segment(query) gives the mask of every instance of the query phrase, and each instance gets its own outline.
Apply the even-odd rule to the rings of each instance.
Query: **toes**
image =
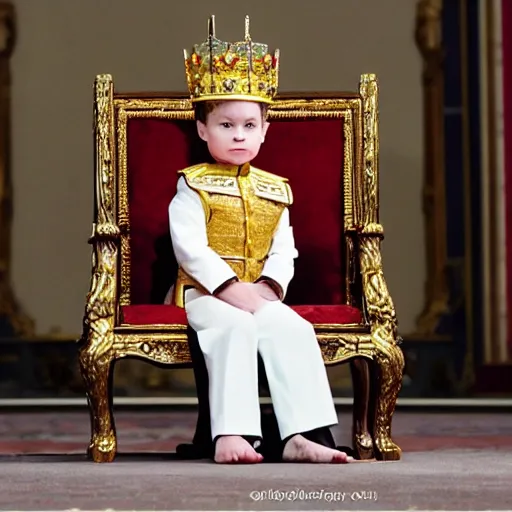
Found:
[[[216,463],[227,464],[249,464],[258,463],[263,460],[263,456],[254,451],[247,450],[240,453],[234,452],[220,454],[214,458]]]
[[[335,463],[345,463],[349,462],[349,459],[345,453],[337,451],[339,452],[336,452],[336,450],[333,454],[332,461],[330,462]]]
[[[308,440],[302,440],[298,439],[293,445],[291,440],[290,444],[285,447],[285,451],[283,454],[283,460],[298,462],[321,463],[329,463],[342,464],[352,462],[353,458],[348,456],[346,453],[339,450],[335,450],[321,445]]]
[[[249,450],[241,454],[240,461],[240,462],[249,463],[256,463],[260,462],[264,459],[261,455],[254,451],[249,451]]]
[[[346,453],[340,451],[327,448],[322,446],[323,447],[315,447],[315,449],[311,451],[311,461],[321,463],[328,463],[341,464],[349,462],[348,458]]]

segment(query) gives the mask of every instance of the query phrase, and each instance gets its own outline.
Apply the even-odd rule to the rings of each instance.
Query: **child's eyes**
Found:
[[[225,128],[229,128],[233,126],[232,123],[226,122],[220,123],[220,125]],[[250,129],[255,128],[256,125],[254,123],[250,122],[246,124],[245,127]]]

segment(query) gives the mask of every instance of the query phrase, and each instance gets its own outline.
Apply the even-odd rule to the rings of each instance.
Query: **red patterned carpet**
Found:
[[[459,448],[472,449],[494,448],[512,451],[512,415],[503,413],[423,413],[398,411],[395,415],[393,425],[393,436],[405,452],[418,452]],[[87,411],[72,412],[56,410],[52,412],[25,412],[0,414],[0,454],[18,454],[39,453],[69,454],[83,453],[89,441],[89,419]],[[120,452],[173,452],[177,444],[191,441],[195,427],[196,411],[171,411],[165,412],[120,411],[115,414]],[[350,423],[349,412],[341,412],[340,425],[334,429],[336,440],[342,444],[347,441],[346,432]]]

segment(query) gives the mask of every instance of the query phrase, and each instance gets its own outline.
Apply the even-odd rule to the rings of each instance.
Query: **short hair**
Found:
[[[194,104],[194,108],[195,120],[206,124],[209,115],[219,106],[229,100],[212,100],[206,101],[198,102]],[[263,122],[267,119],[268,108],[268,104],[259,102],[261,113]]]

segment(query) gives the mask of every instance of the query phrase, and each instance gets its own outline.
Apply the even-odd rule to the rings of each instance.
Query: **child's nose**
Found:
[[[245,138],[243,131],[243,129],[239,128],[235,131],[234,139],[237,141],[243,141]]]

